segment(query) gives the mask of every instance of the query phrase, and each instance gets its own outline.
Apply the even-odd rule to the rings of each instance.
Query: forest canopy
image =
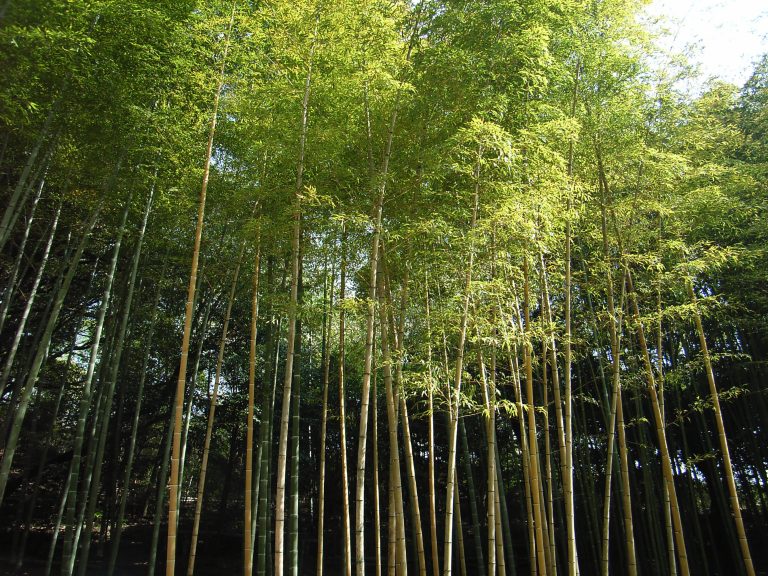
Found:
[[[768,569],[768,53],[742,87],[711,78],[696,95],[681,88],[692,72],[681,58],[666,58],[640,17],[643,0],[263,0],[1,0],[0,19],[0,574],[227,574],[458,575],[761,574]]]

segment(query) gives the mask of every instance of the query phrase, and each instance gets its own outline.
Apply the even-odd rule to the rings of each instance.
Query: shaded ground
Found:
[[[234,573],[240,570],[241,562],[240,554],[241,546],[239,535],[229,534],[225,527],[221,527],[217,530],[201,533],[198,545],[198,557],[195,570],[196,574],[209,576]],[[30,533],[24,563],[21,569],[15,569],[10,555],[13,545],[11,532],[6,529],[0,529],[0,576],[43,576],[52,534],[48,531],[38,531]],[[124,528],[118,561],[115,574],[121,576],[143,576],[147,573],[152,527],[148,524],[140,524]],[[105,574],[109,549],[93,545],[87,576],[99,576]],[[190,537],[189,533],[181,532],[179,538],[177,573],[185,568]],[[165,531],[160,536],[156,574],[164,574],[165,544]],[[52,574],[58,574],[61,550],[59,541]]]

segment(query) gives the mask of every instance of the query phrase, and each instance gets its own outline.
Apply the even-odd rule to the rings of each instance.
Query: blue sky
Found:
[[[692,62],[699,64],[704,80],[712,75],[740,86],[747,80],[758,57],[768,50],[768,3],[764,0],[653,0],[646,10],[650,16],[664,16],[669,35],[660,40],[661,47],[672,52],[680,52],[690,46],[689,57]]]

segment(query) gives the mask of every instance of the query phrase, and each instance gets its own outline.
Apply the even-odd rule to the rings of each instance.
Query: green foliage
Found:
[[[404,340],[392,366],[401,367],[417,453],[424,453],[428,393],[434,396],[433,417],[446,412],[456,364],[468,261],[473,261],[460,413],[477,441],[476,423],[486,416],[479,353],[489,376],[495,361],[497,422],[508,500],[525,501],[516,428],[531,408],[541,427],[543,370],[564,379],[566,229],[571,235],[572,348],[578,497],[593,498],[604,463],[611,361],[610,321],[618,327],[632,478],[657,466],[654,444],[644,436],[652,427],[638,327],[644,328],[655,377],[666,393],[668,432],[677,464],[694,469],[694,490],[715,457],[705,445],[710,432],[697,422],[711,410],[693,317],[702,316],[735,450],[745,470],[765,469],[765,455],[751,446],[764,440],[762,424],[741,424],[741,412],[763,388],[761,367],[768,349],[768,55],[742,89],[714,81],[695,99],[678,91],[676,67],[656,79],[647,66],[650,36],[637,21],[641,1],[488,0],[227,2],[30,0],[12,2],[0,26],[0,199],[11,201],[17,182],[26,195],[0,261],[1,302],[10,301],[7,325],[0,333],[0,352],[6,352],[22,312],[55,206],[65,203],[53,253],[23,343],[30,349],[91,208],[104,206],[63,311],[30,413],[41,423],[49,416],[57,380],[67,382],[54,449],[67,450],[82,388],[78,378],[86,358],[63,370],[64,351],[76,329],[80,348],[87,347],[121,208],[133,193],[126,250],[133,250],[141,210],[151,188],[156,192],[121,371],[124,414],[131,413],[156,289],[160,289],[155,343],[149,352],[134,500],[155,489],[149,483],[163,440],[174,385],[196,211],[216,88],[223,84],[213,146],[192,349],[201,344],[200,372],[189,379],[192,416],[189,476],[195,476],[208,403],[207,376],[214,364],[229,283],[242,250],[212,455],[212,482],[225,510],[243,495],[239,491],[247,381],[251,285],[256,243],[261,249],[256,395],[269,397],[285,362],[291,228],[298,194],[302,221],[302,489],[317,459],[316,436],[322,381],[322,350],[330,351],[330,404],[338,406],[338,314],[345,311],[348,435],[354,437],[365,353],[373,208],[384,183],[382,270]],[[46,180],[15,285],[10,279],[34,190]],[[523,349],[533,349],[535,399],[524,398]],[[296,189],[306,84],[309,88],[302,189]],[[342,222],[347,265],[346,298],[338,300]],[[530,325],[524,327],[523,262],[527,260]],[[26,453],[37,453],[46,440],[36,431]],[[118,289],[110,309],[116,318],[126,296]],[[555,367],[540,354],[555,338]],[[472,461],[486,458],[482,441],[470,447]],[[204,331],[199,312],[211,305],[211,327]],[[25,368],[13,368],[10,388],[19,387]],[[608,317],[608,278],[618,312]],[[340,452],[337,436],[329,435],[329,458]],[[129,417],[123,417],[115,436],[128,436]],[[436,449],[439,470],[446,464],[445,446]],[[3,414],[14,408],[8,394],[0,399]],[[478,195],[477,221],[470,231],[475,190]],[[330,340],[320,341],[330,313]],[[120,468],[120,441],[110,464]],[[686,283],[693,284],[698,303],[691,303]],[[121,253],[118,278],[131,258]],[[709,517],[701,503],[692,517]],[[554,435],[555,409],[546,407]],[[639,319],[628,306],[637,297]]]

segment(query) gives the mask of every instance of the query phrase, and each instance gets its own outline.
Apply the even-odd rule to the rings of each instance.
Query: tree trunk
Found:
[[[621,389],[619,389],[617,400],[616,424],[617,428],[621,474],[621,490],[623,515],[625,532],[625,543],[627,558],[627,570],[629,575],[633,576],[637,574],[637,562],[635,548],[634,523],[632,514],[630,480],[629,476],[628,453],[628,447],[626,439],[625,426],[625,422],[623,414],[623,402]]]
[[[521,380],[518,359],[517,345],[513,344],[504,323],[502,323],[502,334],[507,351],[510,372],[518,421],[522,459],[521,457],[524,488],[524,497],[528,532],[529,566],[531,576],[536,576],[536,552],[532,497],[529,464],[530,460],[524,416],[524,407],[522,399]],[[522,333],[522,321],[518,308],[513,316],[513,322]]]
[[[432,570],[432,576],[440,576],[439,553],[437,539],[436,500],[435,481],[435,441],[434,418],[432,362],[431,332],[428,276],[425,271],[425,308],[427,336],[427,384],[428,406],[428,479],[429,515]]]
[[[70,471],[72,477],[66,519],[66,530],[62,568],[62,574],[73,574],[79,542],[88,505],[88,497],[93,476],[99,440],[97,432],[101,423],[102,400],[105,396],[105,386],[98,386],[95,402],[92,393],[93,383],[102,381],[111,351],[116,325],[110,320],[104,345],[101,344],[106,312],[108,308],[122,236],[128,211],[127,205],[119,236],[114,248],[96,318],[86,380],[80,401]],[[86,426],[89,413],[93,408],[93,417],[86,434]],[[82,462],[83,450],[86,446],[85,463]],[[78,487],[80,491],[80,499],[78,500]],[[99,353],[103,359],[97,360]],[[95,371],[98,361],[98,372]]]
[[[339,417],[340,436],[342,508],[342,541],[344,560],[344,576],[351,576],[352,570],[352,546],[350,530],[350,514],[349,491],[347,447],[346,422],[345,361],[345,353],[346,321],[345,306],[347,257],[346,246],[347,236],[346,223],[342,221],[342,231],[340,247],[341,253],[340,287],[339,300],[339,332],[338,371]]]
[[[322,350],[322,364],[323,382],[319,461],[317,549],[316,564],[316,576],[323,576],[324,570],[324,541],[325,519],[325,492],[326,470],[326,441],[329,379],[330,375],[330,347],[331,327],[333,323],[333,291],[335,279],[335,270],[331,272],[329,281],[326,259],[324,274],[323,301]]]
[[[356,576],[365,576],[365,544],[364,537],[365,501],[364,497],[365,487],[366,452],[371,373],[374,341],[373,342],[379,249],[382,227],[382,212],[389,166],[401,92],[399,89],[396,94],[384,148],[380,172],[374,180],[375,199],[372,216],[373,232],[371,243],[371,255],[369,260],[370,274],[368,289],[368,306],[366,320],[366,338],[363,377],[361,391],[361,406],[358,435],[358,450],[355,495],[355,566]],[[410,39],[405,61],[410,61],[411,52],[417,35],[418,18]],[[365,105],[367,121],[370,122],[368,106]],[[370,123],[368,129],[370,151]],[[373,165],[369,160],[369,167]]]
[[[527,254],[524,258],[524,332],[526,340],[524,344],[524,364],[526,387],[528,422],[529,455],[531,462],[529,466],[530,473],[537,559],[537,563],[540,576],[547,575],[546,554],[544,544],[543,522],[540,489],[538,458],[538,443],[536,433],[535,406],[533,391],[533,379],[531,355],[532,344],[530,340],[531,336],[529,286],[529,265]]]
[[[692,280],[686,280],[688,295],[693,305],[695,324],[698,336],[710,393],[713,404],[720,448],[723,460],[725,476],[728,487],[730,508],[733,519],[746,572],[748,576],[754,576],[755,572],[741,512],[723,419],[710,356],[699,310],[697,298],[693,289]]]
[[[499,512],[501,516],[501,524],[503,531],[503,539],[504,549],[506,553],[505,560],[505,568],[508,567],[511,576],[516,576],[517,571],[513,546],[511,536],[510,520],[508,510],[506,499],[506,493],[502,471],[501,460],[498,444],[496,442],[497,476],[497,495],[499,502]]]
[[[658,317],[657,330],[657,378],[660,410],[663,418],[666,422],[665,408],[664,379],[663,360],[664,356],[663,339],[661,285],[661,277],[662,271],[659,269],[659,277],[657,287],[657,313]],[[675,559],[674,540],[669,494],[666,484],[662,483],[663,506],[665,530],[665,538],[667,554],[666,555],[669,576],[677,576],[677,571]],[[659,244],[661,244],[662,230],[662,219],[659,215]]]
[[[289,525],[288,529],[289,535],[289,575],[298,576],[299,572],[299,496],[300,432],[301,379],[302,345],[302,333],[303,323],[301,317],[297,318],[294,370],[292,387],[291,428],[291,471]],[[298,305],[302,306],[303,296],[303,276],[302,249],[300,240],[300,264],[298,276]]]
[[[121,493],[114,534],[112,540],[107,571],[108,576],[112,576],[115,570],[123,528],[123,521],[128,498],[130,491],[129,487],[133,466],[138,431],[143,400],[143,392],[149,366],[150,357],[158,313],[158,309],[166,267],[165,261],[160,275],[152,309],[152,317],[150,321],[150,325],[145,337],[146,341],[146,350],[142,366],[140,379],[136,391],[136,400],[127,454],[124,465],[122,485],[124,489]]]
[[[379,454],[378,431],[378,403],[377,374],[374,372],[372,382],[372,395],[373,399],[372,416],[373,453],[374,509],[375,569],[376,576],[381,576],[382,569],[381,530],[381,515],[379,479]]]
[[[269,504],[269,495],[271,491],[272,450],[273,444],[274,412],[277,378],[277,362],[279,355],[279,345],[281,329],[280,324],[273,316],[268,328],[267,345],[266,345],[262,415],[262,420],[260,428],[260,441],[262,446],[261,461],[258,515],[258,525],[259,529],[258,542],[257,573],[261,576],[266,575],[268,567],[267,561],[269,542],[269,528],[271,524],[271,508]],[[271,272],[272,268],[271,261],[267,274],[268,287],[272,287]]]
[[[67,387],[70,372],[73,362],[73,356],[78,336],[82,323],[78,322],[73,332],[73,336],[67,357],[66,368],[59,388],[50,420],[50,431],[48,435],[49,440],[45,445],[39,461],[38,471],[34,483],[34,491],[30,501],[24,527],[24,531],[20,545],[15,568],[19,569],[23,564],[29,534],[32,528],[32,523],[37,501],[40,491],[48,455],[56,429],[56,423],[64,394]],[[61,523],[63,512],[63,507],[57,516],[57,525]],[[56,530],[52,538],[54,548],[58,535]],[[49,243],[53,237],[53,233],[49,238]]]
[[[568,545],[568,576],[575,576],[579,575],[579,567],[576,540],[573,479],[573,449],[572,408],[571,323],[572,318],[571,307],[572,298],[571,281],[572,217],[574,184],[573,180],[574,168],[574,142],[572,138],[569,142],[567,171],[570,182],[568,188],[565,238],[565,257],[564,306],[565,324],[564,347],[564,393],[565,461],[565,475],[562,480],[563,484],[565,505],[565,519]],[[572,97],[570,116],[575,120],[581,62],[577,58]]]
[[[253,478],[253,445],[256,363],[256,347],[259,300],[258,296],[260,264],[260,243],[257,239],[252,285],[249,366],[248,402],[246,428],[245,481],[244,492],[244,576],[252,576],[252,551],[251,546]],[[223,335],[220,351],[220,357],[223,356]],[[231,300],[228,308],[227,321],[231,305]],[[231,294],[234,294],[234,282],[233,289]]]
[[[388,274],[384,274],[385,291],[388,313],[387,315],[390,327],[390,333],[394,335],[397,359],[396,364],[396,396],[401,415],[406,474],[408,482],[414,543],[416,550],[420,576],[426,576],[426,565],[420,509],[411,436],[409,417],[403,389],[404,380],[403,371],[403,359],[405,355],[404,341],[405,321],[408,297],[409,272],[406,267],[401,290],[400,315],[398,326],[395,330],[393,306]]]
[[[13,298],[15,287],[20,269],[22,263],[28,255],[25,252],[26,246],[32,226],[37,207],[45,182],[45,178],[42,178],[35,194],[21,241],[19,245],[17,256],[7,284],[2,297],[2,307],[0,310],[0,333],[1,335],[7,317],[7,313]],[[0,398],[2,395],[3,386],[0,386]]]
[[[634,532],[631,513],[631,502],[629,486],[628,467],[623,466],[627,460],[627,449],[624,434],[624,425],[622,408],[621,375],[621,341],[622,311],[625,291],[623,282],[619,309],[615,305],[612,268],[609,253],[606,211],[607,191],[600,180],[600,186],[602,202],[601,207],[601,222],[603,253],[603,258],[606,265],[606,298],[609,316],[609,331],[611,344],[612,390],[608,430],[607,455],[603,512],[602,545],[601,563],[602,569],[601,574],[605,576],[609,575],[609,561],[610,551],[609,544],[610,532],[611,488],[613,468],[614,446],[617,425],[619,429],[619,450],[622,473],[622,502],[624,514],[625,538],[627,553],[627,573],[633,576],[637,573],[634,540]]]
[[[671,465],[671,460],[668,448],[664,422],[660,410],[656,388],[643,326],[640,320],[640,314],[631,274],[628,269],[626,276],[628,284],[634,320],[636,327],[644,364],[648,390],[650,395],[660,452],[661,463],[665,480],[668,486],[678,558],[680,565],[680,571],[683,576],[689,576],[689,567],[680,513],[674,481],[674,477]]]
[[[172,406],[166,430],[166,437],[162,447],[162,452],[158,448],[158,465],[159,471],[157,477],[155,504],[155,508],[153,516],[153,526],[148,563],[148,576],[154,576],[156,567],[157,553],[161,523],[164,515],[164,502],[166,495],[167,484],[170,462],[171,449],[173,438],[173,427],[175,420],[174,413],[176,405]]]
[[[454,490],[456,463],[456,454],[458,427],[458,418],[463,371],[464,350],[467,330],[469,306],[471,294],[471,283],[474,258],[474,247],[470,241],[468,258],[465,271],[462,311],[456,362],[453,380],[453,389],[448,393],[450,418],[449,433],[446,490],[445,526],[443,572],[444,576],[450,576],[452,572],[452,538],[454,503]],[[480,159],[482,155],[482,145],[477,151],[477,160],[474,170],[474,188],[472,214],[468,234],[472,234],[476,225],[479,206],[480,176]]]
[[[542,345],[541,363],[542,365],[543,418],[544,422],[544,436],[545,452],[544,456],[545,468],[546,500],[546,510],[548,523],[550,548],[548,552],[551,563],[553,567],[553,573],[557,575],[557,558],[555,534],[554,493],[552,470],[552,459],[550,435],[549,412],[547,361],[548,347],[545,339]]]
[[[208,460],[217,403],[221,372],[231,312],[234,301],[241,264],[245,248],[243,244],[234,273],[224,318],[220,340],[214,379],[214,386],[211,396],[199,476],[189,556],[187,567],[187,575],[192,576],[194,571],[199,530],[207,471]]]
[[[307,73],[305,77],[296,182],[294,195],[293,220],[291,246],[292,260],[290,298],[288,310],[288,334],[281,414],[281,422],[278,449],[276,488],[275,521],[274,576],[283,576],[284,565],[285,488],[286,480],[288,433],[290,414],[291,388],[293,377],[293,368],[295,353],[296,326],[298,307],[298,290],[300,269],[301,211],[300,203],[303,190],[303,179],[305,152],[313,61],[318,34],[319,20],[319,8],[315,18],[315,27],[307,62]]]
[[[182,417],[189,345],[191,334],[196,285],[205,211],[206,196],[220,97],[224,84],[224,78],[231,33],[233,27],[237,1],[232,4],[232,11],[225,37],[218,82],[214,97],[211,121],[204,164],[202,184],[199,197],[195,236],[187,295],[179,374],[176,388],[171,465],[171,471],[169,483],[169,511],[166,558],[166,576],[175,576],[176,543],[179,487]]]
[[[2,219],[0,219],[0,254],[3,250],[5,245],[11,234],[13,225],[24,203],[22,195],[26,187],[29,176],[36,162],[41,149],[50,132],[50,128],[57,109],[56,103],[53,104],[47,115],[44,123],[21,173],[20,178],[16,185],[5,209]]]
[[[85,576],[89,555],[93,526],[98,498],[101,486],[101,475],[103,467],[104,455],[109,429],[110,417],[122,351],[127,331],[144,234],[151,207],[151,196],[144,211],[142,223],[137,240],[137,244],[133,256],[125,301],[123,305],[122,316],[117,336],[117,340],[113,346],[110,360],[111,368],[106,386],[106,397],[101,417],[101,422],[96,453],[95,468],[90,486],[86,516],[86,527],[85,538],[82,544],[81,554],[78,571],[79,576]],[[127,199],[120,229],[114,250],[114,260],[109,282],[111,285],[124,232],[132,198],[132,192]]]
[[[466,479],[467,493],[467,497],[469,501],[470,515],[472,526],[472,537],[476,562],[475,569],[478,576],[485,576],[486,569],[483,552],[480,517],[478,510],[478,499],[471,462],[468,439],[464,419],[459,419],[459,432],[461,447],[461,456],[456,456],[461,459],[462,469],[464,475]],[[462,522],[456,525],[463,526]]]
[[[379,308],[381,335],[382,365],[385,385],[389,448],[390,491],[391,495],[389,516],[390,522],[394,522],[396,527],[395,546],[395,573],[399,576],[407,575],[407,563],[405,534],[403,525],[404,517],[398,435],[398,419],[393,378],[391,369],[392,365],[392,359],[389,346],[391,328],[387,313],[387,307],[384,297],[384,283],[382,270],[378,272],[378,290],[380,297]]]
[[[456,532],[458,569],[460,576],[467,576],[467,570],[462,519],[459,485],[457,481],[454,485],[455,489],[455,497],[454,501],[455,509],[455,526]]]
[[[213,294],[210,299],[206,302],[200,322],[193,334],[197,339],[197,347],[195,353],[193,367],[188,385],[189,390],[185,395],[185,407],[183,417],[178,484],[180,489],[178,493],[177,510],[181,510],[182,494],[189,435],[197,385],[203,351],[210,322],[210,316],[214,303]],[[206,381],[206,391],[210,389],[210,371]],[[198,286],[198,295],[201,290]],[[203,273],[199,278],[203,279]],[[177,517],[177,529],[178,527],[178,515]]]
[[[67,271],[52,303],[51,310],[24,385],[20,392],[15,412],[9,419],[11,426],[5,445],[2,461],[0,465],[0,505],[2,503],[21,429],[36,381],[44,360],[47,355],[47,351],[60,312],[91,232],[94,227],[102,205],[101,200],[92,210],[79,244],[69,263]]]
[[[33,305],[46,267],[57,228],[63,204],[61,202],[58,207],[51,227],[48,233],[48,239],[32,286],[29,291],[26,304],[18,325],[11,347],[7,355],[2,374],[2,379],[0,382],[0,398],[2,398],[9,379],[16,354],[25,331],[27,321]]]
[[[358,447],[355,494],[355,566],[356,576],[365,576],[364,507],[367,435],[370,389],[374,339],[373,337],[376,303],[377,276],[383,204],[389,160],[391,153],[391,147],[397,115],[396,109],[392,115],[378,187],[373,213],[374,230],[372,240],[371,255],[369,261],[370,273],[368,293],[363,379],[361,393],[361,407],[358,434]]]

